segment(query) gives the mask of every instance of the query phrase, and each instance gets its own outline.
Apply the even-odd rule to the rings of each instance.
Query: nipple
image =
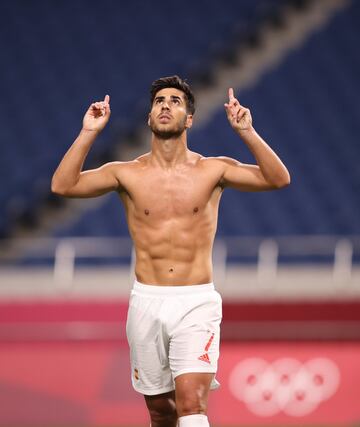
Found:
[[[172,268],[170,268],[169,271],[171,273],[175,270]]]
[[[198,207],[195,207],[193,210],[194,213],[197,213],[199,209]]]
[[[144,213],[146,214],[144,215],[149,215],[149,210],[147,209],[145,209]]]

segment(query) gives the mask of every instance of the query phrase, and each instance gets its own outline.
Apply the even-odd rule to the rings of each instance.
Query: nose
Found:
[[[166,101],[164,100],[161,107],[161,110],[167,110],[171,109],[169,107],[168,101]]]

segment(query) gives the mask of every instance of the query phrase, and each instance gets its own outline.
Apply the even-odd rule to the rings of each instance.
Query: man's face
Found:
[[[192,123],[192,115],[187,114],[186,105],[186,99],[183,92],[174,88],[164,88],[156,93],[149,116],[148,123],[153,133],[158,137],[162,139],[167,139],[180,136],[186,129],[191,127]]]

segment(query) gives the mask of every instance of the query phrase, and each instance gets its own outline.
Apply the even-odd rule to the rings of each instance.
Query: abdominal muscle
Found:
[[[216,219],[210,221],[205,213],[195,220],[187,218],[173,218],[158,224],[147,224],[141,220],[129,221],[129,227],[135,246],[136,255],[135,274],[138,281],[145,284],[162,285],[192,285],[203,284],[212,282],[212,249],[216,226]]]

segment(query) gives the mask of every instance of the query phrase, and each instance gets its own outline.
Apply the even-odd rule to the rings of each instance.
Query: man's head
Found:
[[[188,84],[177,76],[171,76],[158,79],[152,83],[150,94],[151,94],[151,109],[148,123],[154,134],[160,138],[166,139],[179,137],[186,129],[191,127],[192,123],[192,118],[195,111],[195,107],[194,96]]]
[[[164,77],[156,80],[152,83],[150,94],[151,94],[151,108],[157,93],[161,90],[167,88],[174,88],[179,90],[183,92],[186,101],[187,111],[188,115],[194,115],[195,111],[195,102],[194,95],[190,87],[186,82],[176,75],[168,77]]]

